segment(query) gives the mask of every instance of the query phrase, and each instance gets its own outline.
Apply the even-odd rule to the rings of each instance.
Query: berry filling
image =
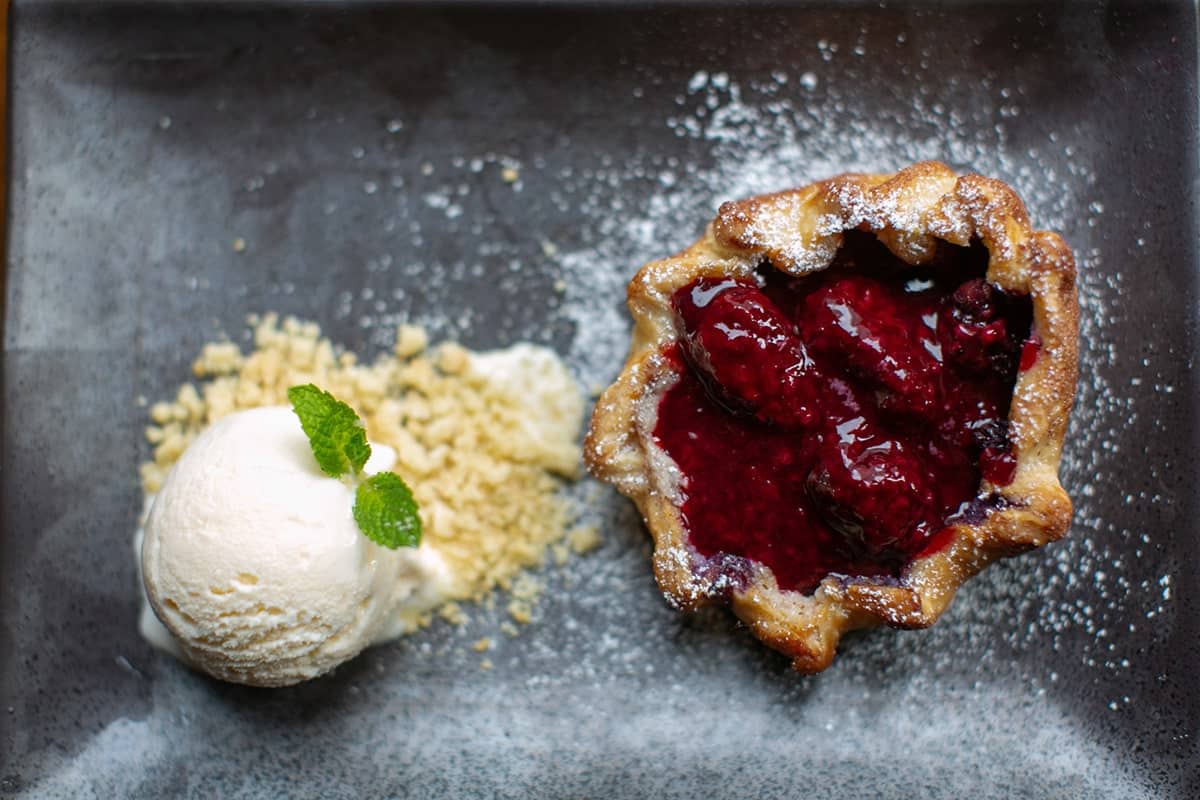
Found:
[[[684,474],[682,516],[693,548],[706,559],[705,567],[743,585],[747,559],[769,566],[782,588],[810,594],[828,574],[897,578],[907,561],[949,541],[937,535],[979,495],[982,478],[997,486],[1012,482],[1016,465],[1007,418],[1017,371],[1032,367],[1041,343],[1031,332],[1031,299],[1007,293],[986,282],[987,252],[980,243],[964,248],[942,243],[930,264],[915,267],[901,262],[871,235],[851,231],[830,268],[798,279],[764,265],[752,280],[699,279],[671,297],[681,343],[670,350],[681,379],[662,397],[654,436]]]

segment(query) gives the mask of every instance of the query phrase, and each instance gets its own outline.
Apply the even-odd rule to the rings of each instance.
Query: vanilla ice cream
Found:
[[[322,674],[360,653],[365,647],[412,630],[421,616],[444,599],[448,573],[439,555],[428,546],[390,550],[374,544],[360,532],[352,516],[354,485],[322,474],[298,419],[289,407],[268,407],[239,412],[220,419],[197,437],[170,471],[148,511],[141,553],[145,589],[154,613],[172,635],[184,660],[222,680],[261,686],[287,686]],[[364,470],[368,475],[391,468],[396,455],[390,448],[372,443],[372,456]],[[142,629],[154,643],[154,622],[144,618]]]

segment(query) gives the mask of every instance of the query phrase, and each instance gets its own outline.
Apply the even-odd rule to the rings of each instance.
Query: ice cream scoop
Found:
[[[288,407],[268,407],[239,412],[218,420],[195,439],[169,473],[149,509],[141,552],[143,577],[148,601],[187,662],[214,677],[256,686],[285,686],[321,675],[358,654],[363,648],[413,630],[421,616],[443,599],[448,574],[439,555],[428,546],[390,550],[374,544],[360,532],[351,514],[356,493],[350,480],[326,477],[319,469],[298,419]],[[364,471],[368,475],[391,468],[396,458],[392,449],[375,444]],[[143,618],[143,630],[153,642],[153,621]]]

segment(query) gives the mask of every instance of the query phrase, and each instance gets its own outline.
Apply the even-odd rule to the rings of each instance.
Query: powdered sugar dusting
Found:
[[[627,344],[627,316],[620,310],[625,282],[645,260],[667,256],[696,236],[721,202],[791,187],[844,172],[885,172],[918,160],[935,159],[1009,183],[1024,200],[1035,228],[1062,232],[1076,252],[1081,313],[1081,377],[1061,477],[1077,505],[1073,529],[1066,540],[1039,553],[997,565],[963,591],[942,626],[924,636],[936,640],[998,638],[983,648],[980,670],[1007,669],[1012,654],[1044,648],[1067,649],[1083,668],[1108,676],[1136,668],[1138,655],[1121,637],[1137,624],[1150,624],[1171,607],[1169,566],[1156,581],[1131,579],[1133,562],[1154,550],[1151,532],[1120,529],[1102,518],[1096,498],[1119,483],[1118,443],[1121,430],[1139,417],[1130,391],[1111,378],[1122,359],[1120,302],[1126,279],[1091,242],[1104,210],[1089,194],[1097,179],[1091,164],[1074,156],[1073,131],[1051,131],[1043,141],[1014,143],[1003,121],[1021,114],[1020,90],[985,81],[969,108],[954,108],[917,96],[906,113],[882,120],[834,84],[781,70],[769,82],[741,81],[737,75],[696,71],[681,89],[679,109],[664,122],[681,139],[703,143],[707,157],[698,164],[680,164],[644,204],[600,221],[600,234],[592,246],[560,255],[569,288],[562,312],[577,328],[570,359],[590,384],[609,381],[621,366]],[[838,661],[834,680],[864,680],[874,665],[851,656]],[[899,658],[928,659],[929,651],[878,639],[871,642]],[[1059,676],[1020,672],[1043,693]],[[625,166],[627,181],[652,172],[651,165],[637,162]],[[1126,498],[1129,503],[1161,503],[1160,494],[1143,492]],[[1114,712],[1133,701],[1122,692],[1110,700]],[[1154,380],[1153,364],[1134,383]],[[1101,602],[1081,599],[1097,591]]]

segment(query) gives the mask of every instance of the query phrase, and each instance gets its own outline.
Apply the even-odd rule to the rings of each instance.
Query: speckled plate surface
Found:
[[[1192,3],[1070,3],[1068,9],[960,3],[939,11],[905,5],[563,10],[17,5],[12,16],[12,179],[4,338],[0,537],[0,797],[965,797],[1200,797],[1196,491],[1196,15]],[[464,630],[442,624],[366,654],[327,678],[289,690],[252,690],[208,681],[152,650],[136,633],[137,589],[131,542],[141,500],[136,477],[148,401],[172,394],[202,343],[223,333],[241,342],[246,314],[274,310],[316,320],[334,340],[369,358],[402,319],[481,348],[530,337],[559,349],[587,388],[609,381],[622,363],[627,331],[622,287],[640,264],[689,244],[722,200],[777,189],[851,169],[889,170],[931,156],[1007,180],[1024,196],[1036,225],[1061,230],[1079,257],[1084,340],[1079,401],[1062,474],[1078,508],[1068,540],[994,567],[969,585],[933,630],[854,635],[826,674],[800,678],[720,611],[687,618],[668,610],[652,584],[646,535],[628,503],[591,484],[575,491],[603,527],[603,547],[543,576],[549,589],[519,637],[498,634],[503,607],[476,609]],[[470,648],[483,635],[497,640],[487,655]]]

